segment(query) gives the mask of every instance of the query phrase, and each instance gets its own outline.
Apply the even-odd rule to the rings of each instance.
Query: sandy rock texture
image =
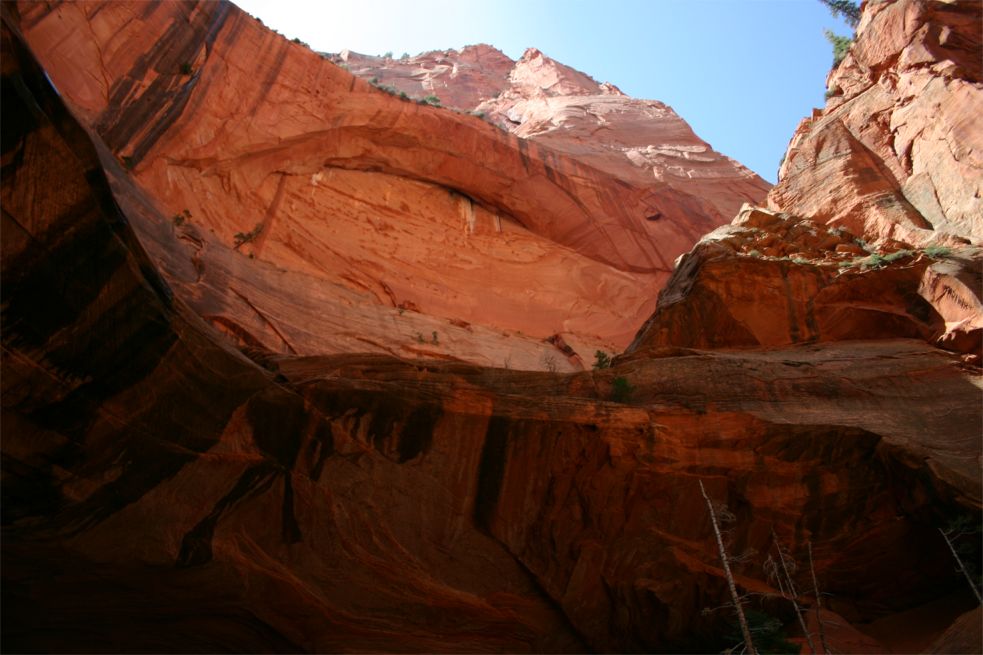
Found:
[[[909,245],[979,243],[983,237],[983,50],[980,35],[983,8],[977,0],[929,1],[920,0],[878,1],[866,1],[855,41],[845,59],[829,72],[827,107],[802,121],[792,139],[775,188],[769,194],[769,208],[810,217],[823,224],[843,226],[871,242],[901,241]]]
[[[979,30],[983,20],[983,6],[973,1],[933,1],[865,2],[856,38],[844,60],[829,73],[827,106],[802,122],[792,138],[775,187],[768,194],[768,210],[745,205],[731,224],[715,229],[681,260],[660,298],[658,309],[642,328],[629,350],[671,346],[702,347],[767,347],[848,339],[904,337],[921,339],[964,355],[965,361],[979,365],[983,343],[983,254],[978,247],[983,230],[983,51]]]
[[[833,652],[972,652],[979,612],[938,528],[981,514],[980,257],[967,230],[932,249],[905,242],[905,222],[875,243],[866,216],[849,225],[810,214],[746,207],[672,266],[714,216],[684,208],[716,206],[726,194],[691,195],[681,187],[634,183],[608,148],[585,161],[540,134],[523,139],[475,117],[399,99],[266,29],[227,3],[3,3],[3,127],[0,231],[2,296],[2,633],[10,652],[718,652],[735,644],[726,584],[700,483],[718,505],[738,589],[802,644],[791,607],[764,566],[781,549],[799,562],[801,602],[816,616],[807,560],[810,544]],[[511,65],[489,50],[466,51],[475,59],[459,97],[479,94],[506,70],[499,100],[529,87],[529,117],[554,98],[630,101],[533,51]],[[862,31],[901,5],[959,33],[965,3],[867,5]],[[648,317],[631,348],[608,369],[580,370],[595,345],[626,343]],[[684,157],[697,172],[736,167]],[[630,170],[653,179],[661,158]]]
[[[644,217],[651,222],[677,222],[676,216],[707,217],[701,225],[718,224],[730,219],[744,201],[755,202],[770,186],[743,165],[713,150],[669,107],[659,101],[630,98],[609,82],[599,83],[583,73],[554,60],[536,48],[528,48],[516,62],[491,46],[480,44],[456,50],[429,52],[401,59],[368,56],[348,51],[331,57],[360,77],[418,99],[434,96],[444,105],[477,115],[511,133],[569,155],[635,187],[653,186],[651,211]],[[659,240],[665,242],[669,234],[659,231]]]
[[[730,226],[721,227],[703,238],[696,248],[682,258],[660,299],[658,308],[640,331],[628,351],[670,346],[707,348],[770,347],[851,339],[914,338],[965,354],[967,360],[979,364],[983,337],[983,252],[976,246],[930,247],[926,249],[897,248],[879,252],[842,227],[828,228],[814,221],[746,206]]]
[[[454,364],[419,364],[377,355],[296,356],[238,350],[167,285],[132,229],[111,181],[140,194],[111,154],[76,122],[28,60],[10,117],[17,127],[4,178],[4,506],[5,642],[13,648],[123,650],[370,651],[454,651],[704,650],[725,643],[725,616],[701,610],[721,604],[725,591],[697,481],[736,514],[729,542],[740,552],[773,548],[772,530],[798,555],[809,540],[833,610],[857,624],[958,591],[934,523],[979,505],[972,455],[979,415],[977,379],[953,356],[915,340],[849,342],[738,353],[677,349],[623,363],[614,369],[565,376]],[[743,588],[763,593],[771,590],[752,558],[735,567]],[[613,401],[618,378],[629,380],[632,391]],[[23,185],[51,188],[45,195],[22,193]]]
[[[361,350],[414,358],[462,360],[489,366],[547,370],[581,370],[592,362],[595,350],[620,351],[648,315],[676,257],[710,229],[727,221],[743,200],[763,201],[768,185],[733,161],[705,152],[707,175],[684,172],[671,184],[639,172],[615,137],[601,145],[578,130],[566,130],[576,147],[518,137],[471,115],[399,99],[356,77],[305,46],[285,39],[228,3],[71,3],[53,6],[27,2],[10,8],[62,96],[99,135],[152,200],[136,226],[170,282],[183,288],[196,311],[240,342],[280,352],[313,355]],[[664,148],[701,143],[674,113],[667,126],[638,133],[636,146]],[[468,51],[476,70],[496,70],[493,53]],[[635,101],[618,95],[629,132],[647,117],[625,109]],[[460,94],[472,93],[468,76],[462,76]],[[614,148],[618,166],[603,164]],[[487,86],[476,72],[472,84]]]

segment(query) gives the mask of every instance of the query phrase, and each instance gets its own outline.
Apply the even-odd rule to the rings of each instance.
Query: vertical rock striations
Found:
[[[622,340],[644,319],[685,235],[727,203],[726,160],[650,152],[630,175],[610,143],[588,153],[578,131],[608,108],[627,115],[634,101],[532,51],[514,64],[486,47],[447,54],[447,71],[434,70],[431,91],[456,69],[462,107],[501,82],[498,112],[523,117],[525,140],[478,119],[399,100],[271,33],[227,3],[115,3],[3,4],[2,344],[3,642],[10,651],[81,652],[717,652],[732,645],[726,586],[701,490],[725,506],[736,587],[782,625],[795,620],[762,566],[779,541],[800,562],[811,551],[835,649],[942,650],[972,648],[970,595],[937,528],[980,511],[979,255],[956,212],[968,196],[926,167],[946,222],[932,223],[945,247],[900,250],[896,241],[928,230],[903,222],[921,205],[856,200],[855,222],[747,207],[685,255],[632,348],[610,368],[576,372],[592,344]],[[868,4],[857,45],[888,47],[892,33],[864,37],[900,7],[931,27],[914,31],[961,52],[966,3]],[[774,198],[808,200],[805,183],[829,157],[807,164],[810,137],[801,133]],[[715,180],[694,206],[674,181],[640,184],[674,159]],[[826,142],[850,147],[828,184],[850,179],[862,139],[843,120]],[[876,198],[896,197],[884,178],[875,178]],[[951,70],[933,59],[918,74]],[[682,124],[667,113],[651,129]],[[630,120],[613,130],[630,144]],[[647,221],[652,205],[667,212]]]
[[[429,359],[459,359],[497,367],[582,369],[596,349],[621,350],[654,307],[655,293],[668,276],[673,260],[707,231],[724,222],[744,200],[762,201],[768,185],[739,165],[711,152],[669,108],[594,89],[570,88],[575,106],[556,114],[567,138],[519,138],[474,116],[399,99],[354,76],[299,43],[292,43],[228,3],[68,3],[54,6],[28,2],[11,6],[27,39],[64,98],[99,135],[153,200],[153,208],[133,208],[134,224],[166,275],[197,311],[239,343],[284,353],[319,354],[358,350]],[[462,98],[496,88],[502,60],[491,48],[464,50],[452,81]],[[529,70],[518,89],[539,89],[543,59],[530,56],[515,68]],[[604,143],[585,139],[598,119],[620,125]],[[541,92],[534,114],[545,121],[550,111]],[[645,158],[687,163],[684,167],[652,167]],[[565,353],[544,340],[557,335],[571,348]],[[589,82],[587,77],[549,61],[565,75]],[[554,83],[553,95],[571,85]]]

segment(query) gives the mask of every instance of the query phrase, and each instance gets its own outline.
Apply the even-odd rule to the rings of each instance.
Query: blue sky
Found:
[[[589,74],[599,81],[609,81],[631,96],[661,100],[674,108],[704,140],[717,150],[744,163],[770,182],[774,182],[779,162],[798,121],[824,102],[825,80],[833,55],[822,31],[824,27],[846,35],[852,31],[841,19],[834,18],[818,0],[501,0],[479,2],[471,0],[235,0],[238,5],[288,37],[298,37],[316,50],[336,52],[346,48],[368,54],[419,52],[482,43],[494,45],[516,60],[527,47],[536,47],[557,60]]]

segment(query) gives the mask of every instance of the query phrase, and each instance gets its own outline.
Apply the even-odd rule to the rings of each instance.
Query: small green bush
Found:
[[[439,107],[442,104],[438,96],[432,94],[424,97],[422,100],[423,103],[428,104]]]
[[[593,369],[603,369],[611,367],[611,359],[608,354],[598,349],[595,353],[595,361],[593,365]]]
[[[387,59],[391,59],[393,55],[393,53],[392,51],[388,51],[382,55],[382,57]]]
[[[926,256],[936,259],[950,256],[952,252],[951,248],[937,245],[931,245],[923,249]]]
[[[853,38],[834,34],[831,30],[827,29],[823,31],[825,36],[833,48],[833,67],[838,66],[846,56],[853,42]]]
[[[883,263],[890,263],[912,255],[914,254],[912,250],[902,249],[883,256]]]
[[[189,76],[193,74],[193,67],[189,62],[181,63],[180,70],[181,74],[184,75]]]
[[[615,402],[624,403],[628,402],[631,398],[635,390],[634,386],[630,384],[626,378],[622,377],[616,377],[612,382],[612,387],[611,400]]]
[[[862,260],[860,264],[863,269],[878,268],[882,267],[885,263],[885,257],[876,253],[870,255]]]

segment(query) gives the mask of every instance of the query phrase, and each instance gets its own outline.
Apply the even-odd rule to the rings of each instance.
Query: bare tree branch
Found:
[[[707,504],[718,547],[720,557],[727,580],[730,592],[740,625],[747,652],[753,655],[757,655],[757,651],[755,650],[748,625],[730,568],[727,555],[717,520],[714,506],[706,492],[702,480],[698,480],[701,492]]]
[[[958,554],[949,536],[945,530],[939,528],[939,532],[941,533],[958,565],[959,570],[962,572],[978,600],[979,603],[983,604],[983,598],[980,591],[977,587]]]
[[[786,597],[792,604],[799,622],[812,653],[817,653],[811,634],[806,626],[802,610],[797,600],[798,595],[795,589],[794,582],[791,576],[790,568],[794,568],[794,563],[787,562],[781,545],[773,528],[772,535],[786,581],[789,593]]]
[[[818,588],[818,583],[815,572],[813,561],[811,541],[807,541],[807,545],[809,561],[809,565],[814,587],[815,607],[816,616],[821,643],[823,650],[826,655],[830,655],[831,653],[825,637],[824,622],[821,615],[821,595]]]

